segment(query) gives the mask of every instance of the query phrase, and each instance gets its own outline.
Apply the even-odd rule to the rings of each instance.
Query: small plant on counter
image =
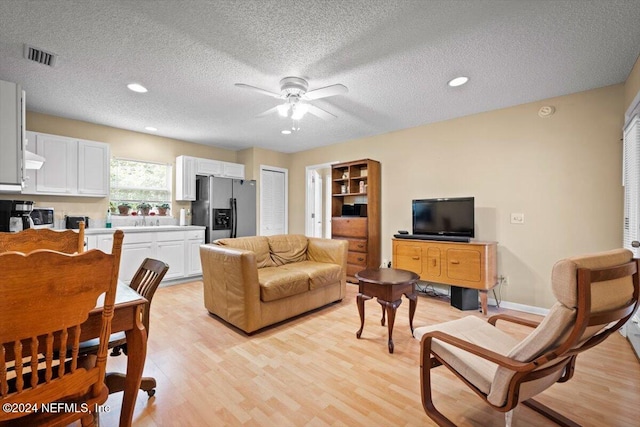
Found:
[[[167,212],[170,207],[169,203],[163,203],[156,206],[158,210],[158,214],[161,216],[166,216]]]
[[[144,202],[137,204],[137,209],[139,210],[140,214],[145,215],[149,215],[149,212],[152,206],[148,203]]]
[[[131,205],[127,203],[119,203],[117,207],[120,215],[128,215],[131,208]]]
[[[110,201],[109,204],[109,210],[111,213],[115,213],[117,208],[116,204],[112,201]]]

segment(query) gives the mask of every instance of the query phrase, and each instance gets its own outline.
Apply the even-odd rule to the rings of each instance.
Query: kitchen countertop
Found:
[[[160,225],[162,226],[126,226],[110,228],[85,228],[85,235],[106,234],[112,233],[116,230],[122,230],[126,233],[147,232],[178,231],[203,230],[207,227],[201,226]]]

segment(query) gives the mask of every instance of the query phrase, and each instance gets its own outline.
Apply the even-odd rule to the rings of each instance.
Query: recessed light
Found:
[[[281,133],[285,135],[288,135],[292,133],[291,130],[290,130],[284,129],[286,130],[282,130]]]
[[[463,85],[468,82],[469,78],[464,76],[459,76],[461,77],[457,77],[449,81],[448,84],[451,87],[457,87]]]
[[[144,93],[148,91],[145,87],[137,83],[132,83],[127,85],[127,88],[135,92],[142,93]]]
[[[149,131],[153,131],[153,132],[157,131],[157,128],[151,126],[147,126],[146,128],[145,126],[145,130]]]

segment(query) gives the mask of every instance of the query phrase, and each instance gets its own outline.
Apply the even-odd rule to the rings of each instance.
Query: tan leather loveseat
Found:
[[[346,290],[347,241],[315,238],[308,238],[302,235],[279,235],[266,237],[262,236],[221,239],[212,244],[202,245],[200,250],[203,273],[205,307],[211,313],[248,333],[344,298]]]

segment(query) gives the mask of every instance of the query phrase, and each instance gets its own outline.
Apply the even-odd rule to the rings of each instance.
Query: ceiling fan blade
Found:
[[[320,118],[325,120],[329,120],[338,117],[333,114],[326,111],[316,106],[309,104],[308,105],[308,112]]]
[[[278,106],[271,108],[255,116],[255,117],[259,118],[267,116],[273,113],[277,113],[278,111]]]
[[[240,83],[236,83],[235,86],[252,90],[263,94],[269,96],[280,99],[283,99],[282,95],[272,92],[260,88],[245,84]]]
[[[313,100],[333,96],[348,93],[348,88],[340,83],[333,85],[311,91],[305,93],[301,98],[308,100]]]

